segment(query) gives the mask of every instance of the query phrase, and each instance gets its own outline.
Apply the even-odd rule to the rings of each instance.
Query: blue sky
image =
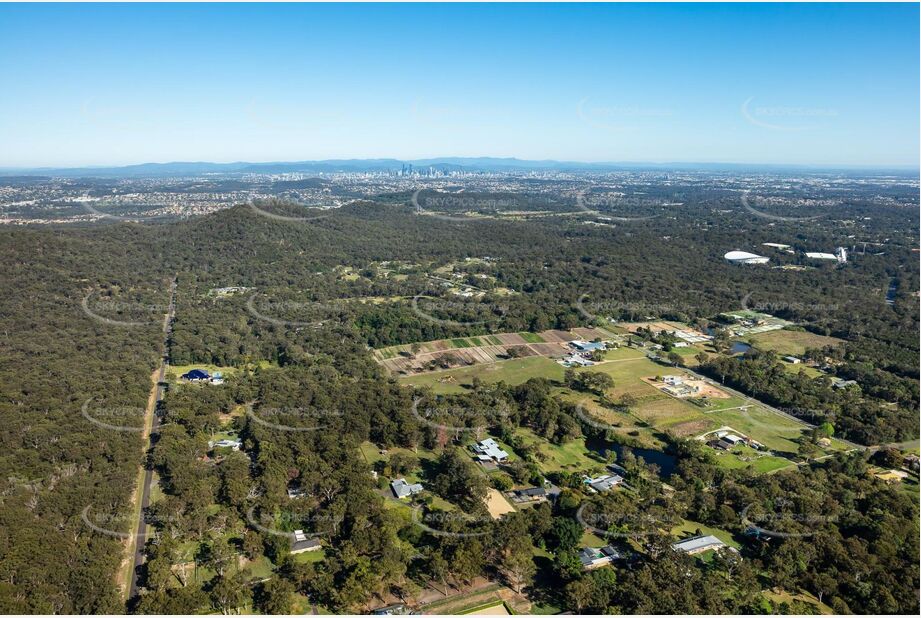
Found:
[[[758,5],[84,5],[0,5],[0,166],[116,165],[153,161],[262,161],[381,157],[488,156],[591,161],[721,162],[872,166],[919,164],[919,9],[916,4]]]

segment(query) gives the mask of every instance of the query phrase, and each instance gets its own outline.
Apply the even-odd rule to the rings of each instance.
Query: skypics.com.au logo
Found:
[[[514,210],[519,204],[518,197],[502,198],[485,197],[459,194],[448,194],[437,192],[433,195],[424,194],[425,189],[416,189],[411,196],[411,203],[416,213],[451,222],[466,222],[475,221],[477,217],[469,215],[454,215],[444,214],[448,212],[473,213],[496,212],[504,212]]]
[[[460,327],[495,325],[506,315],[507,308],[499,303],[487,300],[452,301],[420,294],[413,297],[411,304],[413,312],[426,321],[443,326]]]
[[[670,204],[664,200],[619,194],[601,194],[582,191],[576,195],[576,206],[579,211],[595,216],[602,221],[631,222],[639,222],[651,220],[659,216],[660,212],[652,212]],[[651,214],[626,215],[625,212],[651,212]]]
[[[108,406],[92,405],[94,398],[90,397],[81,407],[82,416],[95,425],[107,430],[126,432],[135,432],[139,433],[144,431],[145,409],[137,406]]]
[[[97,298],[94,291],[90,291],[81,301],[81,309],[86,316],[96,321],[109,326],[124,327],[142,327],[151,325],[162,319],[168,309],[167,305],[111,298],[101,299]]]
[[[312,301],[299,301],[275,299],[259,293],[254,293],[246,300],[246,308],[249,314],[259,320],[276,326],[297,328],[308,327],[317,328],[329,321],[338,320],[343,310],[338,306]]]
[[[421,398],[415,398],[412,404],[411,410],[413,415],[421,422],[435,428],[456,434],[470,432],[478,434],[486,430],[488,426],[497,424],[508,417],[510,413],[508,404],[500,401],[494,406],[488,409],[453,405],[437,402],[425,401]]]
[[[291,432],[307,432],[321,430],[326,428],[330,419],[337,419],[343,417],[343,412],[336,410],[330,410],[311,407],[278,407],[268,406],[259,408],[258,412],[253,410],[253,406],[246,406],[246,416],[262,426],[278,431]]]
[[[456,511],[429,510],[421,507],[412,508],[412,522],[430,534],[437,536],[463,538],[481,537],[490,534],[492,529],[493,519],[488,516],[478,516]]]

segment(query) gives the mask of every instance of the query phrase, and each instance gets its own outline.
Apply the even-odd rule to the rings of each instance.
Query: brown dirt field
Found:
[[[499,491],[493,488],[489,488],[486,498],[486,505],[490,514],[494,519],[498,519],[503,515],[508,513],[515,512],[514,508]]]
[[[669,428],[669,431],[679,437],[689,437],[699,435],[714,428],[715,423],[708,419],[700,419],[677,424]]]
[[[550,342],[565,343],[574,339],[573,335],[569,332],[558,330],[548,330],[540,333],[539,334],[545,341]]]
[[[563,344],[557,343],[545,343],[543,344],[532,344],[529,346],[540,355],[545,356],[556,356],[561,357],[565,355],[567,351]]]
[[[683,399],[687,399],[705,397],[709,397],[715,399],[726,399],[731,398],[729,394],[701,380],[684,379],[684,383],[692,386],[696,386],[700,389],[698,393],[678,398]],[[657,382],[653,379],[648,377],[643,377],[643,381],[661,391],[666,385],[661,382]]]
[[[518,350],[519,357],[523,357],[538,356],[537,352],[532,349],[526,345],[511,345],[508,349],[514,348]]]
[[[412,362],[406,359],[389,359],[382,363],[389,371],[394,372],[406,371],[410,373],[413,367]]]
[[[608,335],[597,329],[591,328],[584,328],[581,327],[577,328],[573,328],[572,332],[580,338],[580,339],[590,341],[596,338],[601,338],[603,339],[608,338]]]
[[[697,396],[699,397],[704,396],[716,399],[726,399],[731,398],[729,394],[701,380],[686,380],[685,382],[690,385],[697,386],[701,389],[700,390]]]
[[[453,343],[452,345],[449,341],[440,340],[436,341],[430,343],[429,345],[433,348],[432,351],[442,351],[447,350],[453,347]]]
[[[475,348],[471,350],[473,354],[476,358],[478,363],[484,363],[493,362],[494,358],[490,355],[488,351],[481,348]]]
[[[682,325],[678,323],[672,322],[664,322],[664,324],[668,325],[671,330],[680,330],[687,331],[693,334],[705,338],[706,334],[693,327],[689,325]]]
[[[515,333],[508,333],[504,334],[500,334],[495,336],[504,344],[509,345],[522,345],[527,343],[521,336]]]
[[[466,363],[476,363],[476,356],[471,350],[467,349],[461,350],[454,350],[451,352],[459,358]]]
[[[483,608],[469,613],[468,615],[510,615],[504,604],[499,604],[494,606],[490,607]]]
[[[624,323],[620,324],[621,327],[626,328],[629,332],[634,333],[640,328],[648,328],[654,332],[658,332],[662,330],[675,330],[675,326],[670,326],[664,322],[639,322],[635,323]]]

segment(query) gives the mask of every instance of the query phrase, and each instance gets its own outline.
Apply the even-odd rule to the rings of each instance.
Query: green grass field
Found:
[[[193,369],[202,369],[213,375],[216,372],[221,372],[225,378],[236,373],[240,369],[233,367],[225,367],[208,364],[193,364],[189,365],[183,365],[169,366],[167,373],[168,379],[176,380],[182,375]]]
[[[544,343],[545,341],[541,336],[535,333],[525,332],[520,332],[519,335],[528,343]]]
[[[815,606],[819,614],[826,615],[830,615],[836,613],[829,606],[818,601],[817,597],[809,593],[805,592],[794,594],[778,589],[772,590],[764,590],[763,595],[778,605],[783,602],[790,603],[794,600],[800,601]]]
[[[794,364],[784,361],[780,361],[786,371],[794,375],[803,372],[807,377],[814,378],[824,375],[822,371],[814,367],[806,366],[802,364]]]
[[[715,460],[718,465],[727,469],[743,469],[751,467],[752,471],[758,473],[768,473],[794,465],[791,460],[781,457],[758,454],[754,449],[743,447],[737,447],[731,452],[719,450],[713,450]]]
[[[605,351],[604,356],[604,360],[619,360],[637,358],[644,358],[646,354],[642,351],[634,348],[623,346],[618,348],[612,349]]]
[[[654,387],[643,382],[640,378],[669,374],[668,368],[659,365],[649,360],[645,356],[633,359],[625,359],[609,362],[601,363],[591,367],[577,370],[582,371],[602,372],[611,376],[614,381],[614,388],[609,392],[615,399],[626,393],[639,397],[660,394]]]
[[[425,374],[401,377],[400,383],[421,387],[430,387],[436,393],[441,394],[465,392],[463,386],[471,384],[475,376],[485,382],[496,382],[503,381],[511,385],[521,384],[532,378],[545,378],[555,381],[561,381],[564,373],[563,367],[551,359],[544,357],[528,357],[521,359],[516,359],[487,364],[482,364]]]
[[[179,365],[172,365],[167,368],[167,379],[176,380],[182,375],[193,369],[203,369],[212,374],[216,372],[222,372],[224,379],[242,370],[238,367],[220,366],[209,364],[197,363],[199,364]],[[276,366],[276,364],[267,360],[260,360],[253,365],[263,369]]]
[[[606,361],[577,371],[604,372],[612,377],[615,386],[607,393],[612,402],[629,393],[637,400],[628,412],[602,407],[584,393],[575,393],[561,385],[565,368],[547,357],[529,357],[399,378],[403,384],[431,388],[435,394],[461,393],[476,377],[485,382],[504,382],[513,386],[538,377],[553,380],[556,384],[554,391],[570,401],[583,402],[590,417],[602,423],[608,423],[646,447],[662,447],[659,432],[669,431],[679,436],[694,437],[722,426],[728,426],[760,442],[776,453],[795,455],[800,447],[796,440],[803,434],[804,426],[795,421],[758,406],[737,409],[748,401],[734,395],[723,399],[711,398],[708,406],[695,405],[691,399],[672,398],[642,379],[681,372],[646,359],[644,352],[624,347],[606,352]],[[539,444],[542,460],[539,465],[544,472],[561,471],[585,471],[599,465],[579,439],[562,446],[551,445],[525,429],[519,429],[520,434],[528,444]],[[792,465],[789,458],[753,453],[719,453],[716,461],[725,468],[751,468],[754,472],[767,473]],[[826,452],[845,449],[844,443],[834,440]],[[376,459],[376,449],[367,455],[370,464]],[[489,341],[491,335],[478,339]],[[472,338],[464,342],[473,345]]]
[[[798,445],[794,440],[800,437],[805,427],[792,420],[756,406],[743,410],[727,410],[708,414],[707,416],[721,426],[727,425],[762,443],[772,450],[781,452],[796,453],[798,449]]]
[[[830,345],[838,345],[844,342],[839,338],[818,335],[810,332],[781,329],[748,336],[746,339],[755,347],[763,351],[773,350],[782,355],[801,355],[809,348],[820,348]]]
[[[681,400],[663,394],[646,398],[633,408],[633,413],[645,421],[661,429],[665,429],[677,424],[700,420],[705,418],[701,410]]]
[[[519,428],[515,430],[515,435],[521,438],[527,446],[536,445],[539,452],[538,465],[542,472],[547,473],[559,471],[580,472],[596,469],[602,469],[604,464],[591,456],[591,452],[585,445],[584,439],[575,439],[561,445],[552,444],[535,434],[529,428]]]
[[[685,520],[682,524],[673,528],[671,532],[675,537],[686,538],[694,535],[698,529],[705,535],[711,535],[716,537],[728,545],[737,549],[741,547],[740,543],[736,541],[732,534],[724,530],[717,528],[709,527],[694,521]]]
[[[325,550],[321,548],[320,550],[305,552],[294,555],[294,561],[300,563],[315,563],[320,562],[325,559]]]
[[[719,412],[709,415],[721,425],[727,425],[764,444],[772,450],[796,453],[798,446],[794,441],[802,435],[804,427],[795,422],[758,407],[753,407],[745,410],[732,410]]]

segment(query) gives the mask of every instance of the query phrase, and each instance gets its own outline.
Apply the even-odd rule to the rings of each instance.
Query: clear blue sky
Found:
[[[919,158],[919,7],[915,4],[807,5],[206,5],[0,5],[0,166],[110,165],[157,161],[265,161],[376,157],[503,156],[591,161],[722,162],[802,164],[917,165]]]

